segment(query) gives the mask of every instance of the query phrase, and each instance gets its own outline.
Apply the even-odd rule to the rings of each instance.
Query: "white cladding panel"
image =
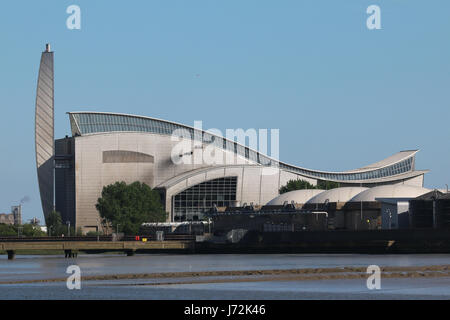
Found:
[[[261,182],[261,187],[260,198],[258,204],[260,205],[264,205],[269,201],[271,200],[279,194],[279,189],[274,187],[279,185],[280,173],[280,171],[278,170],[272,174],[264,174],[269,170],[266,170],[262,169]]]
[[[237,176],[237,189],[236,200],[239,205],[248,204],[263,205],[277,196],[279,188],[292,179],[303,179],[315,185],[318,181],[282,170],[275,170],[275,174],[268,174],[267,168],[233,153],[217,147],[213,152],[217,159],[224,159],[216,164],[210,162],[204,155],[204,150],[210,151],[211,145],[202,145],[195,147],[191,140],[184,140],[184,148],[180,149],[180,141],[174,140],[169,136],[149,133],[133,132],[109,132],[111,133],[84,135],[75,137],[76,214],[76,226],[96,226],[98,215],[95,205],[101,194],[103,186],[119,181],[130,183],[136,181],[144,182],[153,188],[160,186],[166,187],[166,211],[171,212],[172,206],[172,196],[196,184],[217,178]],[[153,163],[143,162],[103,163],[103,151],[125,151],[141,153],[153,157]],[[225,159],[231,157],[233,161],[225,163]],[[416,179],[413,183],[420,183],[421,177]],[[175,160],[180,163],[174,163],[172,153]],[[190,155],[191,150],[194,154]]]
[[[53,52],[44,51],[41,57],[36,94],[35,117],[35,141],[36,161],[38,181],[41,201],[44,216],[46,219],[54,208],[54,115],[54,57]]]
[[[249,160],[241,158],[240,162],[245,164],[228,167],[218,166],[213,166],[203,163],[197,164],[189,163],[174,164],[172,160],[172,150],[179,141],[171,141],[171,137],[155,134],[132,132],[123,132],[119,133],[95,134],[75,137],[76,214],[76,221],[77,227],[96,226],[98,215],[95,205],[101,195],[102,187],[120,180],[128,183],[139,181],[143,182],[154,188],[175,177],[175,183],[169,187],[166,194],[166,210],[170,212],[172,196],[192,186],[205,181],[222,177],[231,176],[237,176],[237,203],[245,203],[263,204],[278,195],[279,174],[267,176],[262,175],[263,167],[253,164]],[[155,163],[103,163],[103,152],[115,150],[144,153],[153,157]],[[215,150],[223,155],[228,152],[217,149]],[[203,168],[199,173],[195,174],[195,170]],[[176,176],[180,176],[180,181],[176,180]],[[238,162],[235,157],[234,163]]]
[[[412,186],[423,187],[424,180],[424,176],[423,174],[412,178],[401,181],[395,184],[403,184]]]
[[[247,204],[254,203],[255,205],[260,203],[261,183],[261,172],[260,168],[244,168],[242,183],[241,197],[242,204],[247,201]]]

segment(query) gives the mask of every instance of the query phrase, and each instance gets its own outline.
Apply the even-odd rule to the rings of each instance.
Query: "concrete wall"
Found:
[[[14,225],[15,221],[14,216],[14,214],[6,214],[2,213],[1,215],[0,213],[0,223],[10,225]]]
[[[66,138],[55,140],[55,153],[56,157],[55,164],[55,208],[61,215],[64,225],[68,220],[73,227],[75,224],[75,175],[74,160],[73,158],[75,153],[74,146],[74,142],[73,138]]]
[[[76,227],[81,227],[85,230],[94,230],[97,225],[98,213],[95,207],[97,200],[101,195],[102,187],[117,181],[122,181],[129,183],[140,181],[147,184],[153,188],[157,187],[166,189],[166,211],[171,212],[171,200],[173,196],[193,185],[216,178],[228,176],[238,176],[237,195],[237,201],[242,204],[245,202],[263,205],[278,195],[278,189],[290,179],[308,179],[298,175],[278,170],[268,172],[266,168],[231,152],[218,148],[214,148],[214,155],[219,159],[232,159],[232,164],[226,166],[222,163],[216,164],[210,164],[200,159],[199,165],[189,160],[189,156],[184,156],[188,163],[176,164],[172,161],[171,152],[180,141],[171,141],[171,137],[155,134],[131,132],[96,134],[75,137],[75,170],[76,208]],[[126,156],[124,162],[120,161],[121,157],[117,156],[111,162],[111,151],[125,151],[139,153],[139,157],[133,163],[133,157]],[[202,148],[197,148],[194,152],[201,152]],[[108,159],[104,159],[104,154],[109,154]],[[199,155],[193,154],[191,160]],[[309,179],[310,182],[315,183],[314,180]],[[170,215],[168,220],[173,219]]]
[[[424,175],[420,175],[414,178],[406,179],[395,184],[402,184],[414,186],[423,187],[424,181]]]
[[[166,193],[166,210],[171,213],[172,205],[172,197],[181,192],[197,184],[213,179],[233,176],[237,177],[237,190],[236,199],[239,205],[243,205],[244,203],[258,205],[264,205],[271,200],[278,196],[278,192],[280,183],[280,178],[285,172],[281,170],[277,170],[272,172],[267,172],[264,167],[257,165],[252,165],[237,165],[228,167],[210,168],[206,170],[202,170],[189,178],[183,179],[177,183],[167,188]],[[302,177],[296,175],[292,175],[292,179],[298,179]]]
[[[315,185],[318,181],[303,176],[282,170],[267,168],[232,152],[213,145],[203,144],[196,145],[190,140],[180,140],[188,146],[182,150],[176,148],[180,146],[180,141],[173,141],[170,136],[156,134],[135,132],[113,132],[80,136],[75,137],[75,185],[76,227],[82,227],[85,231],[94,230],[98,224],[98,213],[95,206],[104,186],[120,181],[128,183],[139,181],[147,184],[151,187],[165,190],[165,205],[169,221],[173,221],[172,212],[172,198],[179,193],[197,184],[217,178],[237,176],[237,189],[236,200],[238,205],[249,204],[264,205],[277,196],[279,188],[292,179],[303,179]],[[357,229],[375,228],[367,223],[354,221],[351,215],[347,215],[345,223],[348,227],[356,225]],[[215,158],[218,162],[212,163],[202,157],[205,153]],[[411,183],[421,184],[423,176],[413,179]],[[172,156],[173,150],[178,150],[174,153],[175,161],[184,160],[180,163],[174,163]],[[372,215],[369,220],[374,221]]]
[[[53,69],[54,65],[53,52],[46,51],[42,53],[39,71],[36,95],[35,126],[35,140],[36,160],[39,189],[44,216],[46,219],[53,209],[54,195],[54,173],[53,169],[54,151],[54,80],[53,78],[54,74]]]

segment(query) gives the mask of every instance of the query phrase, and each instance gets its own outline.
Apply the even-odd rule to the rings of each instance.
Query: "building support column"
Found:
[[[78,253],[76,250],[66,249],[68,250],[64,250],[65,254],[65,258],[76,258]]]
[[[13,260],[15,257],[16,252],[13,250],[7,250],[8,261],[9,260]]]
[[[433,212],[432,216],[433,220],[433,228],[436,229],[437,227],[436,212],[436,200],[433,200]]]

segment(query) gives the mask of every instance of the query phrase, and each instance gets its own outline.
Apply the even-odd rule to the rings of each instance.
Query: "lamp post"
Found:
[[[97,217],[97,241],[99,241],[99,220]]]
[[[434,230],[437,226],[436,215],[436,201],[438,198],[437,191],[435,190],[433,195],[432,198],[433,211],[432,212],[433,223],[432,223]]]
[[[388,224],[389,230],[392,229],[392,213],[390,209],[388,208],[386,211],[388,215],[389,219],[389,226]]]
[[[18,232],[18,237],[20,237],[21,232],[23,228],[22,226],[18,226],[17,230]]]
[[[330,227],[334,229],[334,218],[335,216],[333,214],[333,218],[329,218],[329,212],[328,208],[329,204],[329,198],[325,199],[323,206],[323,209],[326,213],[326,229],[328,230]],[[332,227],[330,222],[330,221],[332,221]]]
[[[361,221],[363,218],[363,202],[361,197],[360,210],[361,208],[360,219]],[[362,182],[360,185],[361,189],[362,187]]]
[[[68,226],[68,237],[70,237],[70,221],[66,221],[66,223]]]

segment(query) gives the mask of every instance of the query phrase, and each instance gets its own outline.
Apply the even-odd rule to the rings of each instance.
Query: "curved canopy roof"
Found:
[[[405,185],[399,184],[401,185],[385,185],[371,188],[365,191],[358,194],[349,201],[352,202],[371,202],[376,201],[377,198],[415,198],[424,194],[431,190],[426,188],[415,186]]]
[[[325,191],[326,190],[312,189],[304,189],[302,190],[296,190],[281,194],[267,203],[267,205],[282,205],[286,202],[291,203],[294,201],[294,203],[300,204],[304,204],[305,203],[313,197]]]
[[[364,187],[340,187],[342,188],[337,188],[325,191],[310,199],[307,203],[310,204],[319,204],[327,202],[325,201],[332,202],[347,202],[351,199],[356,195],[368,189]]]
[[[116,132],[144,132],[163,135],[171,135],[177,132],[183,131],[183,137],[189,136],[194,140],[200,140],[204,143],[211,144],[244,157],[256,164],[268,166],[279,166],[281,169],[315,179],[330,181],[352,183],[375,183],[393,181],[415,177],[423,174],[428,171],[415,171],[414,166],[416,150],[403,151],[376,163],[359,169],[340,172],[319,171],[286,164],[236,142],[192,127],[164,120],[142,116],[113,113],[91,112],[69,112],[72,135],[74,136]]]

